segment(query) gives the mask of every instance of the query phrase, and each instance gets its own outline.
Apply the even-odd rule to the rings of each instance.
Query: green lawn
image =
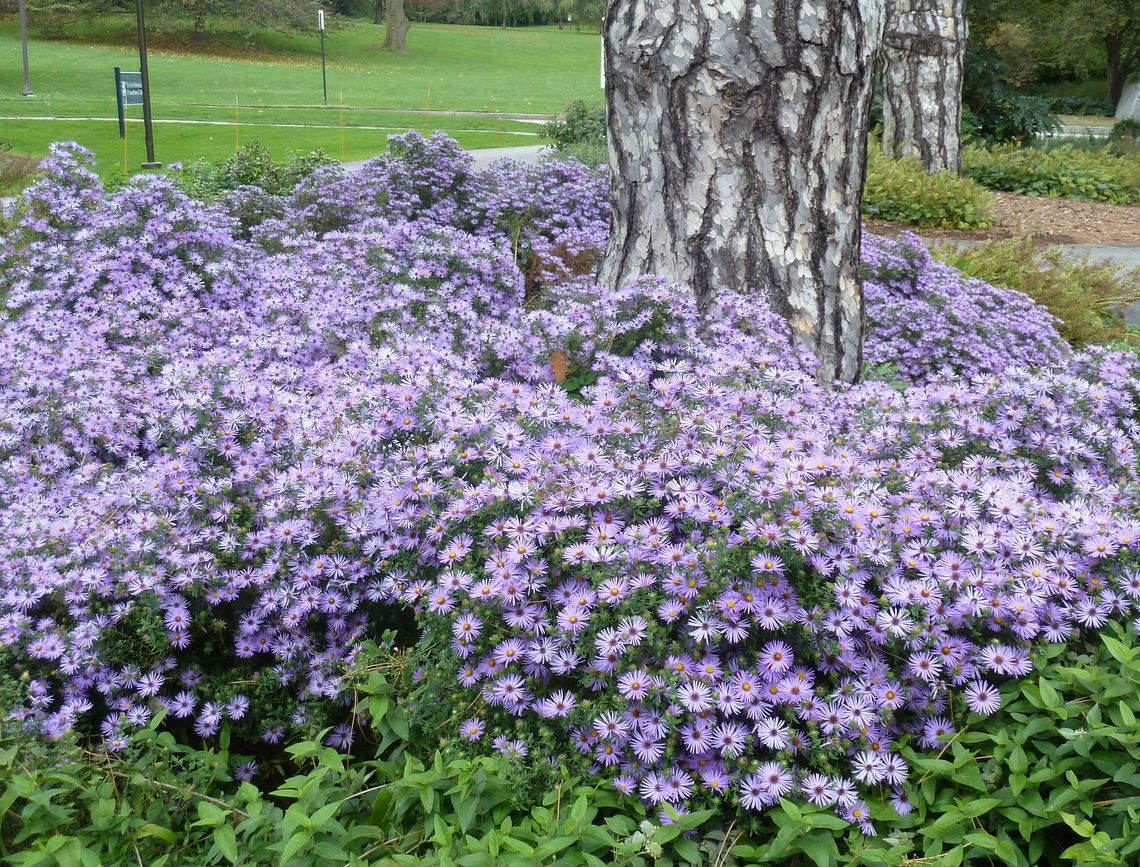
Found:
[[[318,147],[337,157],[343,152],[345,159],[361,159],[383,150],[387,135],[410,128],[447,131],[468,148],[538,143],[536,125],[496,117],[500,113],[553,114],[570,98],[600,99],[597,34],[550,28],[503,29],[415,24],[408,37],[412,54],[398,56],[378,50],[384,27],[353,22],[327,35],[330,107],[322,106],[318,36],[221,30],[211,48],[223,57],[161,47],[177,44],[177,31],[166,33],[160,20],[150,60],[157,158],[164,162],[223,157],[235,148],[239,117],[241,141],[259,140],[277,157]],[[115,117],[113,68],[137,69],[132,16],[112,15],[72,30],[67,41],[44,38],[34,31],[30,49],[33,98],[22,98],[17,32],[14,20],[0,17],[0,136],[25,153],[43,154],[51,140],[76,139],[96,153],[102,174],[122,170],[123,151]],[[129,138],[132,165],[144,159],[141,109],[135,106]],[[448,116],[445,112],[491,112],[492,116]]]

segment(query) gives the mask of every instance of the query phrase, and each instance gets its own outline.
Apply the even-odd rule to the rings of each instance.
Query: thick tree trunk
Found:
[[[967,43],[967,26],[963,0],[887,0],[887,14],[882,56],[883,76],[884,147],[891,155],[917,157],[927,171],[960,173],[960,133],[964,60]]]
[[[1122,41],[1118,33],[1106,33],[1105,42],[1107,61],[1107,79],[1108,101],[1117,106],[1122,98],[1123,90],[1127,75],[1122,68]]]
[[[406,35],[411,26],[404,10],[404,0],[386,0],[386,38],[381,48],[403,54],[407,51],[406,40]]]
[[[874,60],[881,41],[883,0],[667,0],[610,0],[605,26],[607,120],[612,180],[613,230],[601,268],[601,281],[615,287],[640,274],[657,274],[688,284],[706,309],[719,290],[761,291],[788,321],[796,338],[816,353],[819,379],[854,381],[860,372],[864,309],[859,277],[860,208],[865,168],[865,139]]]

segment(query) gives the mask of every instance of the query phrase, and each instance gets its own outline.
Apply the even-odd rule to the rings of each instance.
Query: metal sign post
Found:
[[[147,162],[141,164],[143,168],[159,168],[163,165],[156,161],[154,153],[153,132],[146,44],[143,0],[136,0],[136,10],[140,64],[140,69],[144,123],[144,129],[147,154]]]
[[[325,12],[321,8],[318,12],[318,26],[320,34],[322,69],[322,78],[324,103],[327,107],[328,101],[326,65],[325,38]]]
[[[144,104],[144,96],[141,72],[124,72],[118,67],[114,67],[120,138],[124,138],[126,134],[125,119],[125,107]]]

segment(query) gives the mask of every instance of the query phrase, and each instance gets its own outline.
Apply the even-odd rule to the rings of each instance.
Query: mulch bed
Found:
[[[1140,205],[1121,206],[1097,202],[1083,202],[1060,198],[1044,198],[997,192],[993,212],[997,225],[986,229],[970,231],[921,229],[923,238],[983,240],[1023,237],[1047,244],[1140,245]],[[899,224],[876,220],[865,220],[866,230],[874,234],[892,237],[911,228]]]

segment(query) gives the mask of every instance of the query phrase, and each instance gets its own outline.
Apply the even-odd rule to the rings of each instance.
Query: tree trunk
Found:
[[[404,0],[386,0],[386,38],[381,48],[402,54],[407,52],[406,35],[411,25],[404,11]]]
[[[884,149],[893,156],[916,156],[927,171],[960,173],[960,133],[964,60],[967,43],[967,27],[963,0],[887,0],[887,13],[882,56],[883,78]]]
[[[1108,101],[1115,106],[1120,104],[1127,75],[1122,66],[1122,41],[1119,34],[1109,32],[1105,34],[1105,42],[1107,61],[1107,79]]]
[[[383,15],[384,5],[383,0],[374,0],[373,13],[373,23],[378,25],[382,23],[384,19],[384,13]]]
[[[859,277],[860,209],[865,168],[865,145],[874,61],[882,37],[882,0],[739,0],[735,3],[681,0],[658,4],[632,0],[610,0],[605,25],[606,102],[612,185],[613,230],[599,275],[605,285],[620,286],[639,274],[657,274],[688,285],[706,310],[718,290],[761,291],[787,320],[795,337],[816,354],[819,379],[854,381],[860,372],[864,310]]]

